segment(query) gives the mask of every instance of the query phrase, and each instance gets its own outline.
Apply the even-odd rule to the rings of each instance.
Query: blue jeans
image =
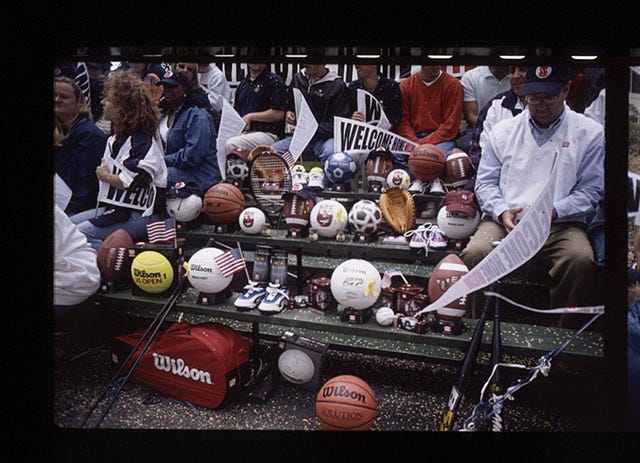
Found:
[[[302,153],[298,160],[301,161],[303,156],[312,157],[318,160],[322,163],[332,154],[335,152],[334,145],[334,138],[323,139],[313,137]],[[278,141],[271,145],[272,148],[282,153],[289,149],[291,142],[291,137],[289,137]]]
[[[95,213],[95,209],[91,209],[71,216],[70,219],[87,238],[90,245],[97,251],[102,243],[110,234],[119,229],[125,229],[129,234],[134,242],[147,240],[147,231],[146,226],[149,222],[166,218],[169,216],[165,213],[155,213],[146,217],[142,217],[142,211],[132,211],[130,218],[124,222],[119,222],[109,226],[103,227],[97,227],[88,220],[94,217]],[[98,208],[98,216],[106,209],[103,207]]]

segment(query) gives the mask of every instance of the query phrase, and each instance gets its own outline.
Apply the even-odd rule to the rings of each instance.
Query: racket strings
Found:
[[[263,154],[254,159],[250,168],[250,182],[253,194],[257,202],[265,209],[273,213],[278,212],[284,205],[284,201],[283,197],[284,193],[290,189],[292,184],[290,171],[286,162],[279,156],[267,154]]]

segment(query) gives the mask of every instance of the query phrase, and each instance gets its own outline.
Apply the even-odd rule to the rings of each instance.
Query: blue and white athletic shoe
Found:
[[[285,307],[289,300],[289,293],[288,288],[277,285],[270,284],[266,289],[266,295],[259,304],[258,308],[260,312],[271,314],[281,312]]]
[[[245,292],[235,300],[234,305],[240,310],[251,310],[256,308],[263,300],[267,293],[267,289],[263,286],[251,281],[243,288]]]

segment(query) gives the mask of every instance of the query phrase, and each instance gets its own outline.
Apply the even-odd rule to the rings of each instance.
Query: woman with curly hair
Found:
[[[104,152],[107,136],[93,123],[90,109],[87,104],[80,88],[73,79],[63,76],[54,78],[53,87],[53,107],[54,123],[53,138],[54,160],[54,170],[71,190],[72,194],[70,200],[65,209],[66,214],[71,215],[95,206],[98,189],[98,183],[94,173]]]
[[[75,215],[70,218],[86,236],[93,248],[97,250],[104,239],[117,229],[125,229],[134,241],[146,239],[146,223],[168,217],[163,195],[167,182],[167,169],[164,161],[162,145],[158,133],[159,111],[147,84],[131,71],[113,72],[105,82],[102,102],[105,118],[113,123],[114,134],[108,139],[101,164],[95,170],[103,194],[98,196],[104,206]]]

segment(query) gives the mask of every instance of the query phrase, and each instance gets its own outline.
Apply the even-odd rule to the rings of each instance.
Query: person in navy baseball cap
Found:
[[[569,67],[563,66],[536,66],[534,67],[528,67],[526,73],[525,82],[522,91],[522,95],[539,94],[539,93],[553,95],[558,95],[564,88],[571,79],[571,71]]]
[[[164,84],[172,86],[182,85],[185,89],[189,89],[191,86],[191,82],[189,76],[184,72],[180,72],[166,71],[163,77],[156,85],[162,85]]]

